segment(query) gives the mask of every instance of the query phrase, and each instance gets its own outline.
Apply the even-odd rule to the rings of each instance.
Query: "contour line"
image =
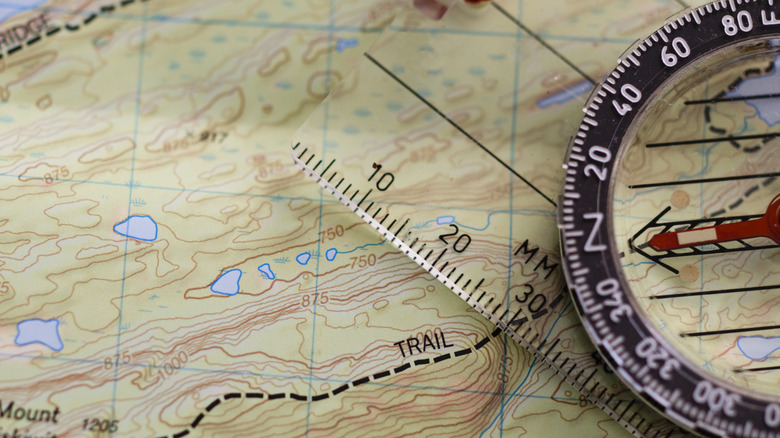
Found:
[[[42,40],[44,36],[48,38],[64,29],[72,33],[89,24],[100,15],[106,15],[112,13],[118,8],[127,6],[136,2],[146,2],[149,0],[121,0],[115,4],[109,5],[101,6],[99,12],[95,12],[91,13],[84,18],[80,24],[69,24],[60,25],[48,28],[32,38],[13,47],[7,49],[5,53],[6,57],[18,52],[25,47],[28,47]],[[0,52],[0,60],[4,55]]]
[[[196,429],[204,418],[214,409],[222,403],[234,399],[243,399],[268,400],[285,399],[306,402],[315,402],[334,397],[347,390],[372,381],[376,381],[392,375],[396,375],[412,368],[425,365],[442,362],[449,359],[474,353],[486,345],[494,338],[504,332],[497,328],[490,335],[486,336],[472,347],[468,347],[457,351],[444,354],[431,358],[417,359],[399,366],[350,381],[330,391],[316,395],[303,395],[295,393],[278,393],[270,394],[262,392],[231,392],[215,398],[195,418],[187,427],[178,432],[168,435],[163,435],[158,438],[180,438],[188,435]]]

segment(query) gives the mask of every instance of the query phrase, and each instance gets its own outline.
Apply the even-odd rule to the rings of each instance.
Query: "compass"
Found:
[[[616,67],[591,94],[580,129],[571,142],[565,160],[566,180],[558,214],[567,280],[588,333],[623,382],[669,418],[688,430],[712,436],[777,436],[780,432],[780,223],[780,18],[780,6],[768,1],[723,1],[687,10],[667,20],[665,25],[627,50]]]

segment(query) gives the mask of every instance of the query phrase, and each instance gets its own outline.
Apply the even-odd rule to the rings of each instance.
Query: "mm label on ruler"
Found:
[[[680,432],[624,387],[603,362],[585,334],[568,294],[560,262],[555,210],[563,175],[560,167],[569,133],[574,132],[593,81],[497,2],[477,9],[463,3],[453,7],[441,21],[429,21],[413,8],[401,14],[354,70],[344,78],[293,139],[292,155],[296,163],[310,177],[461,298],[556,371],[591,401],[637,436],[669,436]],[[604,340],[610,348],[622,349],[620,338]],[[500,39],[479,36],[487,28]]]

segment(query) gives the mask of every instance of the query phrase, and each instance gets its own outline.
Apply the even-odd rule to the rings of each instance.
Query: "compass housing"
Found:
[[[684,215],[691,205],[705,208],[679,187],[696,187],[702,198],[709,195],[709,184],[736,185],[758,180],[765,193],[775,190],[779,160],[776,152],[764,152],[766,158],[758,164],[732,166],[733,175],[696,177],[681,170],[700,145],[710,154],[717,142],[727,145],[736,138],[711,130],[698,138],[661,142],[652,140],[653,135],[676,138],[695,128],[676,118],[678,108],[734,101],[738,82],[731,83],[728,91],[700,101],[685,100],[695,88],[707,93],[708,78],[771,59],[780,59],[780,6],[771,1],[721,1],[687,10],[669,19],[659,30],[626,50],[615,69],[591,94],[577,135],[571,140],[565,161],[566,177],[559,210],[562,252],[568,284],[589,335],[622,380],[663,414],[688,430],[711,436],[780,436],[780,394],[768,368],[756,368],[750,378],[759,380],[752,386],[702,365],[690,340],[712,339],[715,345],[730,343],[718,337],[746,329],[685,331],[685,317],[668,312],[658,296],[650,296],[649,288],[669,289],[670,285],[688,283],[685,296],[693,296],[708,284],[697,270],[703,263],[692,262],[682,268],[669,257],[708,257],[712,254],[730,253],[745,258],[744,248],[717,243],[709,254],[706,247],[657,255],[645,242],[660,230],[694,229],[707,224],[748,220],[742,217],[727,218],[728,208],[684,222],[671,220],[668,215]],[[750,246],[747,251],[763,251],[771,279],[777,247]],[[750,188],[748,201],[730,203],[735,212],[763,196]],[[765,146],[778,135],[747,133],[738,138],[763,140]],[[664,169],[668,177],[641,174],[655,168]],[[677,195],[665,209],[661,201],[666,194]],[[641,216],[624,204],[644,205]],[[762,202],[765,210],[774,195]],[[645,259],[623,261],[626,256]],[[749,368],[739,368],[733,374],[743,373]],[[706,118],[715,117],[706,107]],[[657,207],[657,215],[645,214]],[[755,74],[769,74],[768,68]],[[771,95],[752,99],[773,99]],[[776,220],[769,228],[780,227]]]

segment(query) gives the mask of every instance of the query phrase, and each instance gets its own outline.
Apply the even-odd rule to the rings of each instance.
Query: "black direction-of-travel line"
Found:
[[[772,325],[768,326],[762,326],[728,329],[708,331],[693,332],[689,332],[681,333],[680,336],[687,337],[698,337],[716,335],[727,334],[742,333],[758,331],[772,330],[776,329],[780,329],[780,325]]]
[[[764,367],[742,368],[737,368],[733,369],[734,374],[735,373],[754,372],[767,371],[780,370],[780,366],[764,366]]]
[[[678,293],[665,295],[657,295],[646,297],[652,300],[668,299],[688,297],[696,297],[721,294],[727,294],[769,290],[780,289],[780,285],[769,285],[765,286],[760,286],[729,289],[711,290],[706,290],[682,293]]]
[[[69,23],[61,26],[54,26],[43,30],[36,36],[15,46],[6,49],[5,54],[0,53],[0,60],[5,56],[9,56],[19,52],[24,48],[31,46],[41,41],[44,37],[48,38],[58,33],[63,29],[70,32],[74,32],[93,22],[97,17],[109,14],[113,12],[119,8],[127,6],[137,2],[146,2],[149,0],[122,0],[112,5],[107,5],[101,6],[99,12],[90,13],[84,17],[80,24],[73,24]]]
[[[771,178],[780,176],[780,172],[774,172],[770,173],[730,176],[724,177],[696,179],[677,181],[670,181],[641,184],[629,185],[629,189],[640,189],[667,186],[683,185],[712,183],[719,182],[725,182],[750,179]]]
[[[160,438],[179,438],[187,436],[195,430],[207,416],[219,405],[234,399],[240,400],[242,399],[260,401],[269,400],[290,400],[306,402],[315,402],[335,397],[351,388],[382,379],[408,370],[416,367],[439,363],[454,358],[465,356],[476,352],[503,333],[500,329],[496,328],[490,335],[486,336],[472,347],[461,349],[454,352],[447,353],[431,358],[416,359],[399,366],[350,381],[328,392],[315,395],[291,393],[278,393],[270,394],[262,392],[231,392],[215,398],[198,414],[190,424],[183,429],[173,434],[160,436]]]
[[[530,188],[542,197],[553,206],[557,207],[556,203],[539,189],[491,151],[480,142],[447,116],[435,106],[412,88],[368,53],[364,53],[364,56],[384,72],[396,81],[400,85],[415,96],[422,102],[465,136],[515,176],[525,183]]]
[[[514,23],[525,32],[533,38],[576,72],[586,80],[595,86],[597,82],[578,67],[570,61],[537,34],[532,31],[520,21],[501,6],[495,2],[491,2],[491,5],[503,15]]]
[[[686,105],[693,105],[708,104],[726,102],[740,102],[748,100],[756,100],[765,99],[776,98],[780,97],[780,93],[769,93],[767,94],[754,95],[746,96],[722,97],[709,99],[695,100],[687,101],[683,103]]]
[[[693,145],[700,144],[723,142],[728,142],[741,140],[760,139],[768,139],[780,137],[780,132],[772,133],[738,136],[720,137],[701,139],[675,141],[655,143],[649,143],[644,146],[647,148],[655,148],[675,146]]]

